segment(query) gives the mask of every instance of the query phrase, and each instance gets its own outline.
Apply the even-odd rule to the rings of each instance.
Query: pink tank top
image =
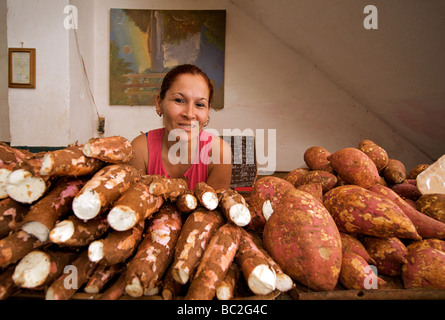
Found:
[[[211,151],[213,135],[205,131],[201,131],[199,135],[199,144],[194,163],[189,168],[184,175],[188,182],[189,188],[190,190],[194,190],[195,185],[199,182],[205,182],[208,177],[209,152]],[[164,127],[146,132],[149,154],[147,175],[152,175],[157,174],[169,177],[162,161],[162,141],[165,130]]]

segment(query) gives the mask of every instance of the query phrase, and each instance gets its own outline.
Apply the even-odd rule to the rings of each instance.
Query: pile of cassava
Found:
[[[401,161],[389,158],[386,150],[369,140],[362,140],[357,147],[345,148],[332,153],[321,147],[311,147],[304,152],[305,168],[296,168],[282,178],[267,176],[256,179],[250,194],[244,196],[232,189],[215,190],[205,183],[199,183],[192,192],[184,179],[175,179],[154,175],[143,175],[128,163],[133,155],[131,144],[122,136],[92,139],[83,145],[76,144],[56,151],[32,153],[0,143],[0,299],[19,296],[24,293],[37,292],[52,300],[70,299],[81,293],[100,300],[128,299],[151,296],[158,299],[223,300],[250,297],[276,298],[281,293],[303,288],[315,292],[360,289],[445,289],[445,193],[432,188],[428,173],[435,170],[434,164],[421,164],[408,173]]]

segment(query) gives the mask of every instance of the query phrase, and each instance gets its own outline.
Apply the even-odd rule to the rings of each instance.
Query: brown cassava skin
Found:
[[[392,184],[398,184],[403,182],[406,178],[406,168],[402,162],[396,159],[389,159],[387,166],[382,170],[382,173],[386,181]]]
[[[274,210],[276,205],[280,200],[284,193],[288,190],[295,189],[293,185],[289,181],[276,177],[270,176],[266,176],[255,181],[251,193],[249,200],[250,206],[255,210],[261,212],[262,210],[263,203],[268,200],[270,201],[271,205]]]
[[[247,202],[247,206],[250,211],[251,218],[249,223],[245,228],[250,231],[257,232],[261,232],[263,229],[266,222],[266,220],[261,210],[255,210],[250,204],[248,199],[245,201]]]
[[[344,148],[333,153],[328,159],[334,169],[346,183],[360,186],[364,188],[367,188],[379,182],[380,178],[379,173],[375,164],[365,153],[358,149],[354,148]]]
[[[112,285],[108,287],[98,299],[99,300],[117,300],[124,294],[126,285],[125,276],[125,272],[122,272],[116,281],[114,281]]]
[[[28,157],[34,154],[27,150],[24,150],[12,147],[6,144],[7,143],[0,142],[0,165],[2,164],[15,163],[15,164],[19,163],[24,160]]]
[[[292,170],[283,177],[283,180],[285,180],[291,183],[293,186],[298,187],[300,184],[300,178],[302,178],[306,173],[310,171],[310,169],[306,168],[297,168]]]
[[[86,179],[70,178],[63,178],[55,182],[54,186],[50,189],[46,195],[42,197],[39,201],[32,205],[28,213],[23,220],[23,227],[25,227],[27,223],[37,222],[43,225],[48,229],[48,233],[54,226],[58,220],[62,218],[71,210],[73,199],[86,183]]]
[[[222,189],[217,191],[218,199],[218,207],[219,211],[223,214],[227,221],[230,221],[240,226],[245,226],[245,224],[240,225],[240,222],[233,219],[230,215],[230,211],[233,205],[241,205],[249,209],[246,201],[244,197],[236,191],[232,189],[228,188],[229,189]],[[249,224],[251,219],[249,215],[248,220]],[[250,215],[250,210],[249,213]]]
[[[232,262],[227,272],[222,281],[219,282],[216,289],[216,296],[218,300],[229,300],[233,298],[235,294],[236,287],[241,273],[239,267],[236,262]]]
[[[104,287],[121,271],[118,264],[107,266],[103,264],[98,264],[94,272],[84,287],[84,291],[88,293],[93,293],[95,294],[101,292]]]
[[[373,282],[377,281],[377,288],[386,284],[385,281],[376,275],[371,273],[368,263],[360,256],[352,252],[344,252],[342,259],[342,263],[341,272],[339,277],[339,281],[346,289],[357,290],[368,289],[373,288],[374,283]]]
[[[392,190],[390,188],[380,185],[376,185],[368,189],[375,193],[385,197],[395,203],[413,223],[419,235],[423,238],[432,238],[445,239],[445,223],[441,222],[422,213],[411,206]]]
[[[0,239],[7,236],[10,232],[16,230],[20,225],[29,210],[29,206],[25,205],[14,200],[8,197],[9,198],[4,199],[0,201]]]
[[[378,237],[396,237],[412,239],[421,239],[415,227],[411,221],[397,205],[385,197],[361,187],[354,185],[347,185],[336,187],[325,194],[323,203],[334,219],[340,231],[348,233],[355,233],[368,235]]]
[[[365,153],[375,164],[379,172],[383,170],[387,165],[389,160],[388,154],[385,149],[378,145],[374,142],[370,140],[363,140],[358,144],[358,149]]]
[[[15,265],[13,265],[8,268],[0,273],[0,300],[5,300],[7,299],[19,290],[19,289],[14,283],[12,277],[13,272],[14,274]]]
[[[308,193],[293,189],[285,193],[278,204],[275,212],[266,223],[263,232],[263,243],[265,248],[276,262],[280,265],[284,272],[297,281],[315,290],[333,290],[337,282],[340,271],[342,251],[340,233],[331,216],[324,206]]]
[[[63,149],[47,152],[43,157],[42,161],[47,162],[49,165],[41,167],[40,174],[43,176],[76,176],[92,175],[105,165],[102,161],[92,158],[86,157],[82,152],[83,145],[74,145]]]
[[[82,151],[85,156],[101,160],[102,161],[110,163],[128,163],[134,155],[134,151],[131,144],[128,140],[123,137],[119,136],[112,136],[110,137],[92,138],[83,146]]]
[[[187,293],[185,297],[186,300],[211,300],[215,297],[217,284],[222,280],[223,280],[230,266],[234,260],[239,244],[241,236],[241,228],[231,223],[226,223],[217,230],[211,239],[206,249],[198,267],[194,277],[191,282]]]
[[[181,291],[182,284],[176,281],[173,276],[172,271],[173,265],[170,265],[170,266],[166,272],[162,280],[162,288],[161,295],[164,300],[172,300],[176,298],[180,293],[180,289]]]
[[[0,240],[0,267],[5,267],[16,262],[22,258],[34,249],[42,245],[42,242],[33,236],[32,236],[21,230],[17,230],[12,233],[6,237]]]
[[[178,209],[181,213],[186,214],[190,213],[196,209],[198,205],[198,201],[193,193],[194,192],[189,191],[179,196],[175,202]]]
[[[92,262],[88,259],[88,255],[86,250],[79,254],[77,258],[70,264],[72,270],[66,271],[50,285],[46,291],[45,300],[68,300],[87,282],[94,272],[97,266],[97,263]],[[73,275],[75,271],[76,276]]]
[[[28,277],[30,277],[26,269],[19,272],[19,268],[16,267],[15,271],[13,275],[13,280],[16,286],[23,288],[34,290],[41,290],[47,287],[57,278],[63,273],[64,268],[76,258],[76,254],[73,252],[67,252],[59,251],[61,252],[46,250],[37,250],[43,253],[39,256],[43,259],[50,261],[50,267],[45,276],[41,278],[39,283],[35,283],[34,285],[30,285]],[[22,258],[18,265],[26,259],[28,255],[31,255],[36,251],[32,251],[26,256]]]
[[[407,263],[402,266],[402,272],[401,274],[404,288],[409,289],[419,288],[432,289],[445,289],[445,252],[433,248],[420,246],[418,247],[410,248],[407,257]]]
[[[419,197],[416,202],[416,206],[417,210],[435,219],[445,223],[445,194],[437,193],[431,193],[429,194],[425,194]]]
[[[102,236],[108,231],[109,227],[106,217],[101,216],[85,221],[78,218],[74,215],[72,215],[63,220],[58,222],[55,226],[50,232],[49,236],[49,240],[54,243],[56,243],[60,246],[72,247],[74,248],[79,247],[83,247],[88,245],[92,242],[98,239]],[[56,237],[55,232],[58,225],[64,222],[72,223],[74,230],[73,234],[67,239],[63,241]]]
[[[206,203],[205,199],[203,199],[204,194],[208,193],[213,194],[215,198],[219,200],[217,192],[214,188],[204,182],[199,182],[195,185],[194,190],[194,194],[197,199],[199,203],[207,209],[212,210],[216,208],[215,205],[217,206],[219,202],[213,203]]]
[[[215,210],[210,210],[200,207],[189,215],[183,226],[175,248],[172,272],[173,276],[177,282],[184,284],[189,280],[185,281],[179,275],[179,270],[182,269],[187,270],[189,277],[192,277],[209,242],[214,233],[223,225],[224,221],[223,217],[219,211]]]
[[[419,174],[429,167],[429,164],[420,164],[416,166],[407,174],[407,179],[416,179]]]
[[[315,170],[321,170],[326,171],[331,173],[335,172],[331,165],[329,160],[327,159],[331,154],[329,151],[322,147],[318,146],[314,146],[307,149],[304,153],[303,157],[306,164],[310,169]]]
[[[181,178],[167,178],[160,176],[153,176],[150,185],[150,193],[156,196],[162,196],[166,200],[176,201],[176,200],[180,195],[189,192],[187,181]]]
[[[362,257],[367,263],[371,264],[375,264],[375,262],[371,256],[369,254],[364,246],[361,241],[360,241],[355,237],[349,234],[342,232],[340,232],[341,239],[342,245],[342,252],[352,252]]]
[[[73,201],[73,211],[79,218],[84,219],[84,217],[78,215],[76,211],[76,201],[80,201],[79,198],[81,198],[84,193],[90,192],[94,192],[98,194],[100,202],[100,210],[84,220],[87,220],[93,218],[109,209],[112,204],[133,184],[137,182],[141,179],[141,175],[139,171],[130,165],[124,164],[113,164],[107,166],[96,172],[92,178],[86,183],[82,189],[76,196]]]
[[[130,283],[136,278],[140,283],[143,289],[149,289],[154,287],[160,283],[162,277],[171,263],[174,253],[174,249],[178,240],[182,225],[182,219],[177,209],[172,204],[164,203],[160,210],[154,214],[150,221],[146,232],[145,237],[139,246],[136,254],[131,260],[127,268],[126,277],[127,288]]]
[[[375,261],[375,264],[380,275],[381,274],[391,276],[399,276],[401,273],[401,266],[407,262],[406,257],[408,253],[408,250],[404,244],[399,239],[394,237],[388,238],[382,238],[366,237],[363,241],[367,251],[370,255]]]
[[[318,183],[322,185],[322,192],[325,193],[334,187],[337,183],[337,177],[333,174],[325,171],[319,170],[312,170],[307,173],[301,178],[300,182],[300,186],[305,184]]]

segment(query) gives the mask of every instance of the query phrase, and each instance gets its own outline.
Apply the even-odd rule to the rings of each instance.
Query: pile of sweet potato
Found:
[[[282,179],[293,185],[277,188],[272,193],[269,187],[262,188],[266,205],[268,219],[264,226],[263,241],[273,257],[294,280],[313,290],[354,289],[416,288],[445,289],[445,222],[444,218],[445,194],[437,193],[422,194],[417,187],[417,176],[429,168],[429,164],[422,164],[408,172],[401,161],[390,158],[384,148],[369,140],[363,140],[355,147],[341,149],[331,154],[327,149],[318,146],[307,149],[303,157],[308,168],[298,168],[290,172]],[[255,198],[262,187],[256,186],[251,196]],[[275,180],[280,178],[267,177],[262,179]],[[260,179],[256,184],[263,183]],[[264,184],[270,186],[270,181]]]
[[[257,179],[250,194],[244,197],[232,189],[214,190],[204,183],[189,191],[185,180],[141,175],[127,164],[133,152],[127,141],[121,137],[109,137],[55,151],[32,154],[0,144],[0,189],[4,190],[0,204],[0,300],[29,291],[43,293],[46,299],[70,299],[77,293],[85,292],[95,299],[113,299],[149,296],[166,299],[230,299],[255,295],[270,298],[299,286],[315,291],[350,289],[420,288],[445,289],[445,194],[420,192],[416,184],[416,177],[430,166],[423,163],[408,173],[400,160],[390,159],[383,148],[366,139],[355,148],[347,148],[331,153],[320,147],[310,147],[304,154],[305,168],[296,168],[282,178],[268,176]]]

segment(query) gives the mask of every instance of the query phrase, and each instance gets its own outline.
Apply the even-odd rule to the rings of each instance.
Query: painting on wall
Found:
[[[167,72],[177,65],[188,63],[197,65],[208,75],[214,86],[214,96],[212,108],[217,109],[222,109],[224,105],[225,28],[226,24],[226,10],[156,10],[134,9],[111,9],[110,14],[110,105],[149,106],[154,106],[163,78]]]

